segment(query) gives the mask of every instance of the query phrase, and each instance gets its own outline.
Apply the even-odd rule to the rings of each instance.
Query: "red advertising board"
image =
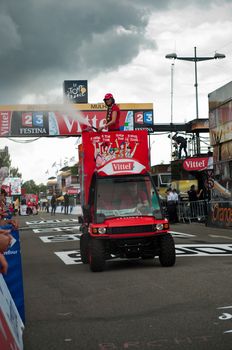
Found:
[[[85,196],[85,203],[87,203],[87,197],[89,190],[91,179],[94,172],[97,172],[99,176],[111,176],[116,175],[116,176],[132,174],[140,174],[150,170],[149,159],[147,130],[140,130],[142,131],[106,132],[83,132],[82,137],[82,148],[83,146],[82,154],[80,158],[82,161],[82,189],[84,189]]]
[[[75,195],[79,193],[77,192],[79,192],[77,188],[69,188],[68,187],[67,192],[69,195]]]
[[[53,106],[39,105],[30,106],[26,105],[18,106],[6,106],[4,110],[4,106],[0,106],[0,137],[7,137],[12,136],[19,137],[52,136],[72,136],[80,135],[82,131],[87,125],[96,128],[104,126],[106,113],[106,106],[103,104],[89,104],[73,105],[57,105]],[[121,113],[120,118],[120,129],[126,131],[147,128],[148,126],[153,124],[153,105],[150,103],[145,103],[143,104],[120,104]]]
[[[187,171],[199,171],[208,169],[212,169],[213,165],[213,158],[211,157],[194,157],[192,158],[186,158],[183,163],[183,168]]]

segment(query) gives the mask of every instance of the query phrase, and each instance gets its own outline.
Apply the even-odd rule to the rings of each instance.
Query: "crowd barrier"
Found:
[[[192,221],[196,221],[201,222],[206,220],[207,214],[207,209],[208,201],[204,200],[200,200],[196,201],[188,201],[178,202],[177,207],[178,217],[180,222],[186,222],[190,223]]]
[[[168,206],[166,201],[161,203],[164,215],[169,218],[170,214],[173,215],[174,207],[175,206],[176,215],[178,219],[179,222],[187,223],[191,223],[193,221],[203,222],[207,219],[208,205],[208,201],[206,200],[199,200],[197,201],[181,201],[175,202],[177,203],[172,202],[173,204],[171,208],[172,210],[172,214],[170,211],[170,206]]]
[[[2,275],[0,273],[0,301],[1,299],[0,306],[0,349],[3,350],[23,350],[23,332],[24,326],[17,309],[5,282]]]

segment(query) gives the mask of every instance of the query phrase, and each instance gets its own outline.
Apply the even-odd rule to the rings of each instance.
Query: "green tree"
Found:
[[[47,186],[41,183],[42,184],[37,185],[34,181],[35,180],[28,180],[22,184],[22,188],[26,190],[24,191],[29,194],[35,194],[39,195],[40,192],[43,192],[46,196],[47,190]]]
[[[3,149],[0,149],[0,167],[5,167],[10,168],[11,164],[11,161],[10,156],[8,151],[8,147],[7,146]]]
[[[41,192],[45,194],[46,196],[47,192],[47,186],[41,183],[41,184],[38,185],[38,193],[42,193]]]
[[[17,168],[11,167],[9,173],[10,173],[10,177],[17,177],[21,178],[22,176],[21,172],[20,174],[19,171],[18,166]]]
[[[3,167],[7,167],[9,170],[9,176],[12,177],[22,177],[22,175],[19,171],[18,166],[17,168],[13,167],[11,167],[11,160],[7,145],[6,145],[4,149],[0,149],[0,168]]]
[[[71,173],[71,175],[78,175],[78,166],[76,163],[74,166],[70,167]]]
[[[26,193],[31,194],[38,194],[38,187],[34,181],[35,180],[29,180],[25,182],[24,182],[22,186],[23,189],[25,189]]]

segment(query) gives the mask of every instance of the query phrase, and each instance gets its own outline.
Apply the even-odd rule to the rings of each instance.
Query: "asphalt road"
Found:
[[[24,336],[24,350],[77,350],[166,349],[170,350],[175,349],[203,350],[208,349],[232,350],[232,231],[208,228],[199,223],[187,224],[176,224],[171,227],[175,240],[177,252],[177,261],[175,266],[170,268],[161,267],[158,260],[135,260],[131,261],[125,260],[108,262],[106,270],[101,273],[91,273],[88,266],[80,263],[78,225],[76,221],[41,222],[39,220],[76,219],[76,216],[57,214],[54,218],[44,212],[36,216],[20,217],[21,227],[20,231],[25,295],[26,322]]]

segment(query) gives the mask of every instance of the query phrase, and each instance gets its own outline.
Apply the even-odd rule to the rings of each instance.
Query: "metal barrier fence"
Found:
[[[179,221],[186,222],[197,221],[201,222],[206,220],[207,214],[207,209],[208,201],[204,200],[200,200],[196,201],[188,201],[178,202],[177,206],[177,210]]]

